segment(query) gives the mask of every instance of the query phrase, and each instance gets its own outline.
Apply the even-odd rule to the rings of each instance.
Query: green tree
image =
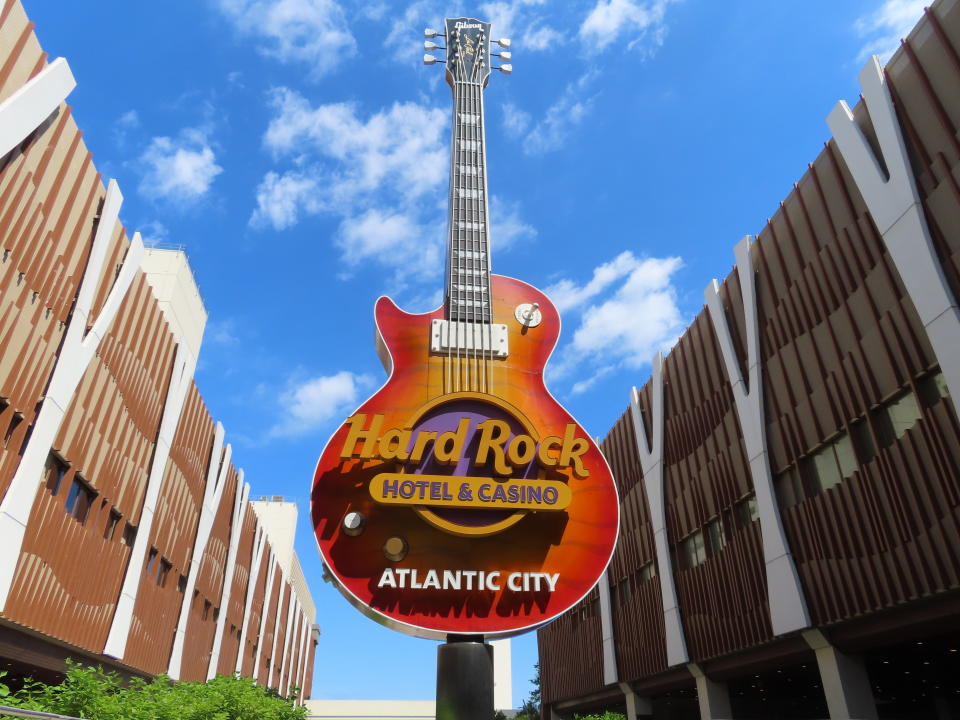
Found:
[[[28,683],[19,691],[11,692],[0,682],[0,704],[98,720],[305,720],[306,708],[295,707],[292,701],[278,696],[275,691],[265,690],[246,678],[219,676],[205,683],[195,682],[171,683],[167,676],[161,675],[149,681],[136,678],[125,683],[118,674],[98,668],[84,667],[70,661],[65,680],[59,684]]]

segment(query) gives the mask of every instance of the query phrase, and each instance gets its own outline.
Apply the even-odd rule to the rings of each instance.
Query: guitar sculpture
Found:
[[[483,91],[490,77],[489,23],[462,18],[445,20],[446,78],[453,91],[454,104],[445,303],[437,311],[408,315],[386,296],[375,303],[377,349],[390,378],[335,431],[317,463],[312,494],[312,518],[322,557],[338,587],[352,603],[379,622],[414,635],[442,639],[450,635],[507,636],[544,623],[574,605],[592,589],[611,558],[619,526],[618,499],[611,473],[597,445],[545,388],[543,370],[560,334],[560,314],[545,294],[520,280],[491,274],[484,134]]]

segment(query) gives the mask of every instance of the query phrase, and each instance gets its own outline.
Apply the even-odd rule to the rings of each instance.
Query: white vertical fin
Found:
[[[297,604],[295,595],[292,591],[291,585],[291,593],[288,608],[284,644],[280,659],[280,665],[278,677],[278,690],[282,697],[286,695],[286,688],[285,673],[287,669],[287,662],[294,622],[296,615]]]
[[[121,269],[92,328],[86,330],[99,280],[105,265],[123,198],[116,181],[110,180],[90,255],[81,280],[72,315],[67,327],[49,384],[19,464],[8,489],[0,504],[0,572],[0,610],[5,607],[13,583],[27,525],[50,450],[74,395],[104,335],[112,323],[140,265],[144,251],[139,232],[133,236]]]
[[[158,435],[147,481],[147,486],[136,536],[126,568],[124,579],[103,653],[119,659],[124,657],[140,583],[143,576],[143,566],[149,544],[155,512],[171,447],[195,368],[196,360],[182,343],[177,345]]]
[[[615,641],[613,629],[608,570],[605,570],[596,584],[598,588],[602,646],[603,680],[605,685],[616,683],[618,676],[616,658]]]
[[[47,119],[56,110],[77,84],[65,58],[57,58],[0,104],[0,158],[6,155]]]
[[[241,468],[238,472],[238,477],[234,509],[232,515],[230,541],[224,574],[224,578],[219,605],[220,612],[216,627],[207,675],[207,680],[216,677],[223,637],[231,597],[234,571],[240,538],[242,534],[244,516],[249,494],[249,484],[244,483],[244,472]]]
[[[855,121],[849,106],[841,100],[826,119],[839,149],[863,197],[892,260],[926,330],[946,381],[955,410],[960,414],[960,313],[954,296],[946,279],[928,227],[891,95],[880,61],[874,55],[859,74],[862,92],[889,177],[883,172],[879,161]]]
[[[283,569],[278,566],[281,577],[280,588],[277,597],[274,626],[272,640],[272,645],[269,664],[269,673],[267,678],[265,687],[269,688],[275,667],[278,635],[283,598],[285,589],[293,589],[288,587],[286,580],[283,576]]]
[[[809,627],[810,622],[805,600],[783,527],[777,504],[767,450],[761,372],[760,344],[754,271],[751,259],[752,236],[746,236],[734,247],[742,293],[747,346],[748,379],[744,384],[719,292],[719,284],[714,279],[704,291],[705,299],[723,357],[742,432],[758,509],[762,538],[771,626],[775,636]]]
[[[224,430],[222,423],[217,422],[215,429],[204,492],[185,590],[183,596],[167,673],[172,680],[180,679],[187,624],[189,620],[189,612],[203,558],[226,482],[233,448],[228,444],[223,448]]]
[[[643,474],[643,485],[649,510],[657,560],[657,575],[660,587],[664,619],[667,661],[668,667],[688,662],[688,655],[679,607],[667,534],[664,492],[663,440],[664,436],[663,355],[659,352],[651,362],[652,372],[651,376],[652,406],[650,410],[652,443],[648,443],[637,390],[633,388],[631,394],[631,412],[634,425],[635,438]]]
[[[252,603],[260,570],[263,553],[263,548],[266,536],[264,527],[256,520],[254,539],[251,555],[250,570],[245,596],[244,611],[240,629],[240,635],[235,668],[236,673],[242,673],[243,654],[248,633]]]
[[[274,581],[275,574],[278,568],[278,563],[271,550],[268,555],[268,563],[269,569],[267,577],[267,581],[261,613],[259,632],[257,640],[257,650],[254,657],[254,664],[252,680],[257,681],[259,677],[259,671],[261,663],[261,656],[263,653],[263,642],[267,619]],[[282,585],[281,583],[280,593],[282,596]]]

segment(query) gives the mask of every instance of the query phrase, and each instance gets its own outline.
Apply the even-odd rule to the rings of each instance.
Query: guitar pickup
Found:
[[[433,319],[431,329],[431,352],[436,354],[465,352],[486,355],[496,358],[506,358],[508,354],[508,332],[506,324],[493,324]]]

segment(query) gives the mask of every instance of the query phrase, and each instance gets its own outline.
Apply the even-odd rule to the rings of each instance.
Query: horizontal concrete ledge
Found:
[[[108,670],[114,670],[122,676],[149,679],[153,677],[150,673],[143,671],[104,655],[85,650],[5,618],[0,618],[0,657],[25,668],[34,668],[33,678],[38,679],[54,676],[61,677],[66,673],[67,667],[66,662],[68,658],[78,662],[95,666],[99,665]]]

